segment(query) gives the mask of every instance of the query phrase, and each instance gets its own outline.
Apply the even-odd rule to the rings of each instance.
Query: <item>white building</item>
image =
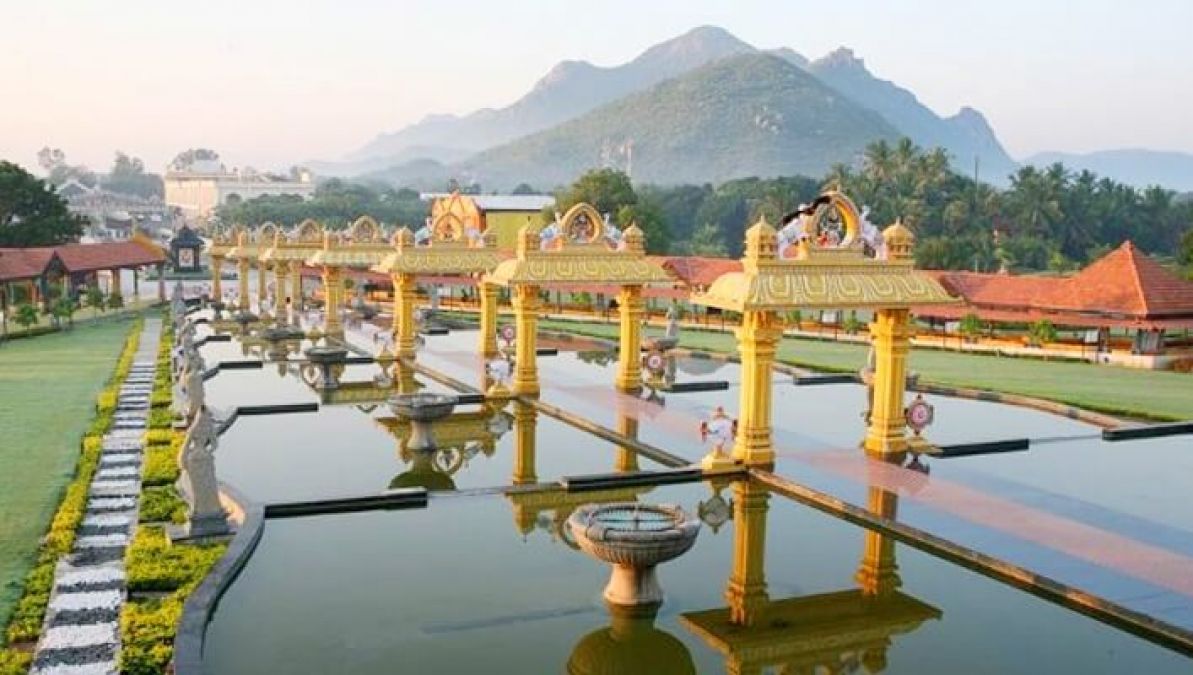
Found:
[[[199,160],[184,170],[178,170],[172,167],[164,176],[165,201],[168,206],[177,207],[188,220],[195,222],[202,221],[212,216],[217,207],[267,195],[297,195],[307,199],[313,195],[316,185],[309,171],[303,171],[296,177],[259,173],[250,169],[228,171],[217,162]]]

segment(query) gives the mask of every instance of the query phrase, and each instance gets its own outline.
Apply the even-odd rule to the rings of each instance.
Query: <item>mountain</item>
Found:
[[[1102,176],[1139,187],[1155,185],[1178,191],[1193,191],[1193,155],[1187,153],[1158,151],[1142,149],[1119,149],[1082,154],[1053,152],[1040,153],[1027,158],[1023,163],[1043,167],[1058,162],[1073,170],[1085,169]]]
[[[486,189],[501,189],[522,181],[541,186],[565,184],[590,167],[610,164],[629,169],[635,181],[664,184],[718,182],[746,176],[821,175],[834,163],[855,161],[866,144],[881,138],[896,139],[900,132],[876,113],[844,97],[786,59],[755,51],[718,61],[603,106],[550,129],[483,152],[453,168],[474,175]]]
[[[696,28],[680,36],[649,48],[632,61],[616,67],[600,67],[584,61],[564,61],[555,66],[524,96],[508,107],[497,109],[483,109],[464,116],[432,115],[415,124],[389,134],[383,134],[350,155],[348,159],[356,161],[399,156],[412,146],[441,147],[475,151],[483,150],[550,127],[583,114],[599,106],[727,56],[756,51],[753,47],[720,28],[706,26]],[[441,161],[452,161],[443,156],[423,155]]]
[[[808,65],[808,70],[824,83],[863,106],[875,111],[899,131],[923,147],[943,147],[951,154],[954,169],[963,173],[971,173],[975,157],[979,159],[980,176],[985,180],[1001,184],[1007,182],[1007,177],[1017,165],[1004,150],[983,115],[974,109],[966,107],[952,117],[942,118],[925,106],[909,91],[871,74],[862,61],[848,48],[840,48]]]
[[[351,159],[340,161],[308,160],[300,164],[310,169],[317,175],[326,176],[358,176],[374,172],[382,172],[391,167],[408,164],[415,165],[426,162],[447,163],[459,161],[473,155],[476,151],[444,146],[407,146],[390,155],[373,157],[356,160]]]

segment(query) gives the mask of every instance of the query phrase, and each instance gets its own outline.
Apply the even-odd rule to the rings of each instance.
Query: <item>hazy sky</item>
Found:
[[[409,0],[169,1],[0,0],[0,157],[33,166],[37,149],[47,144],[65,149],[69,161],[106,169],[116,148],[143,157],[150,167],[160,168],[180,149],[200,145],[217,149],[228,164],[278,168],[310,158],[335,159],[373,137],[434,112],[463,112],[513,102],[557,61],[577,58],[608,66],[629,60],[649,46],[702,24],[719,25],[758,47],[788,46],[814,59],[842,44],[852,47],[874,73],[908,88],[937,113],[950,114],[967,104],[985,113],[1009,152],[1017,158],[1041,150],[1085,151],[1126,146],[1193,152],[1193,0],[985,0],[828,0],[632,0],[571,1],[465,0],[425,2]]]

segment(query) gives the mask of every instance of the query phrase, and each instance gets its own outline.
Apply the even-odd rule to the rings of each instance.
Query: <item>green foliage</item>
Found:
[[[181,437],[177,443],[147,446],[144,466],[142,474],[142,482],[144,486],[159,486],[172,485],[179,478],[180,470],[177,461],[178,452],[181,445]]]
[[[162,527],[142,525],[138,527],[125,556],[129,591],[173,591],[197,585],[210,568],[222,555],[226,547],[218,544],[190,545],[172,545]]]
[[[143,490],[140,501],[140,519],[141,523],[168,522],[180,524],[185,522],[187,511],[186,503],[180,497],[174,487],[170,486],[153,487],[149,486]]]
[[[1042,346],[1056,341],[1058,336],[1058,332],[1054,325],[1046,319],[1042,319],[1032,324],[1029,328],[1029,336],[1031,343],[1037,346]]]
[[[16,164],[0,160],[0,246],[24,247],[35,246],[51,246],[76,240],[83,233],[83,220],[68,211],[65,201],[45,182],[35,177]]]
[[[113,165],[109,172],[100,182],[104,189],[113,192],[138,196],[143,198],[160,197],[164,196],[164,186],[161,176],[145,172],[144,164],[141,159],[132,157],[117,150]]]
[[[983,327],[980,317],[974,313],[968,313],[962,317],[959,323],[959,330],[962,335],[968,338],[974,338],[980,335]]]
[[[846,334],[855,335],[861,331],[864,327],[864,323],[858,319],[856,311],[851,311],[842,323],[842,329]]]
[[[124,675],[159,675],[166,672],[173,655],[173,638],[181,618],[184,601],[179,592],[166,598],[154,600],[140,600],[126,603],[121,614],[121,631],[122,647],[120,655],[120,672]]]
[[[1177,259],[1183,265],[1193,265],[1193,227],[1190,227],[1182,236],[1179,243],[1177,251]]]
[[[319,185],[310,200],[297,195],[277,195],[256,197],[236,205],[221,206],[218,213],[223,222],[257,225],[268,221],[287,226],[293,226],[308,218],[317,219],[329,228],[343,227],[363,215],[369,215],[383,223],[395,223],[418,227],[427,215],[427,205],[419,199],[418,193],[410,190],[394,189],[383,185],[349,182],[339,179],[331,179]]]
[[[0,675],[24,675],[27,673],[32,661],[32,653],[13,649],[0,649]]]
[[[124,300],[122,295],[118,292],[112,292],[107,299],[108,308],[113,309],[121,309],[124,305]]]
[[[101,289],[97,286],[88,286],[83,296],[83,300],[88,307],[101,311],[106,311],[107,307],[105,297]]]
[[[174,418],[173,413],[170,409],[166,408],[155,407],[150,409],[147,424],[150,429],[169,429],[172,427]]]
[[[51,314],[55,319],[60,320],[64,319],[73,324],[73,317],[78,308],[76,303],[73,298],[67,297],[60,297],[50,308]]]
[[[21,304],[17,309],[13,317],[13,321],[19,325],[27,329],[38,321],[38,314],[36,308],[29,304]]]

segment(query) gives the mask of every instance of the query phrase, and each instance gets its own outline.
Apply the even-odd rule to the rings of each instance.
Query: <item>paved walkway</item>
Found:
[[[131,369],[120,390],[113,428],[103,439],[99,466],[92,480],[85,516],[77,532],[73,552],[59,563],[42,634],[36,650],[31,675],[107,675],[117,673],[120,642],[119,618],[126,596],[125,552],[137,525],[143,449],[161,329],[160,319],[146,319]]]

